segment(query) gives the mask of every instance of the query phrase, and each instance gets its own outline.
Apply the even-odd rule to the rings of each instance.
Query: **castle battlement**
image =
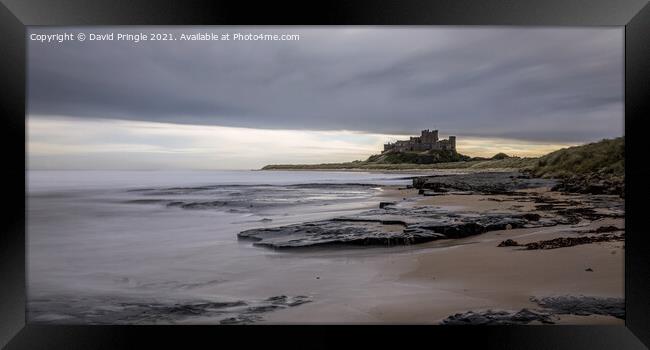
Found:
[[[384,144],[384,148],[383,152],[394,150],[397,151],[416,151],[439,150],[456,150],[456,136],[449,136],[449,138],[440,140],[438,137],[438,130],[431,130],[427,129],[421,131],[421,136],[410,137],[409,140],[399,140],[395,142]]]

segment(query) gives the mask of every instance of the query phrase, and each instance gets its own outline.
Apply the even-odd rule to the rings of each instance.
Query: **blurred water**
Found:
[[[383,186],[409,184],[408,175],[352,172],[258,171],[29,171],[27,201],[27,252],[29,319],[35,322],[108,323],[171,322],[195,315],[203,322],[211,322],[210,314],[217,321],[252,308],[266,310],[292,303],[268,298],[280,295],[318,297],[328,294],[328,288],[342,288],[348,280],[357,283],[367,275],[366,267],[349,263],[349,259],[305,254],[281,253],[251,246],[250,242],[237,242],[236,233],[249,228],[287,224],[348,214],[376,206]],[[338,282],[328,287],[313,285],[313,275],[329,270],[343,271]],[[244,300],[244,304],[227,304],[223,310],[213,304],[188,307],[186,303],[195,303],[206,300],[220,303]]]

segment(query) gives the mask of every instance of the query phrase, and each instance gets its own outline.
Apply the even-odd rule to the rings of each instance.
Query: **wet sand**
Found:
[[[451,315],[468,311],[497,310],[517,311],[523,308],[540,309],[530,298],[566,295],[624,298],[624,242],[603,242],[546,250],[527,250],[521,247],[496,247],[502,240],[511,239],[523,243],[584,234],[586,231],[609,225],[624,228],[624,218],[605,218],[590,222],[541,228],[528,228],[494,231],[462,239],[444,240],[404,247],[341,251],[332,254],[343,256],[356,266],[368,271],[366,276],[358,278],[358,289],[336,293],[299,307],[269,313],[262,323],[345,323],[436,324]],[[535,212],[531,202],[520,202],[513,196],[451,194],[429,197],[417,196],[417,190],[389,188],[383,194],[387,201],[410,201],[418,205],[429,205],[464,211],[498,211],[517,204],[521,210]],[[554,319],[556,324],[623,324],[623,320],[610,316],[592,315],[588,316],[560,315]],[[563,199],[575,199],[579,197],[549,192],[546,187],[531,191]],[[328,276],[321,276],[321,283],[328,283]],[[337,280],[342,276],[332,276],[331,280]]]
[[[32,194],[30,205],[30,250],[29,319],[34,322],[76,324],[218,324],[222,323],[321,324],[437,324],[453,315],[488,310],[516,312],[524,308],[540,310],[530,297],[568,296],[623,297],[623,241],[586,244],[550,250],[527,250],[523,247],[497,247],[502,240],[513,239],[522,244],[559,237],[586,237],[587,231],[608,225],[623,228],[622,201],[603,200],[549,193],[547,188],[525,189],[525,193],[418,195],[418,190],[402,188],[411,181],[355,186],[374,179],[370,176],[340,180],[343,184],[315,184],[321,174],[304,173],[315,179],[303,185],[210,186],[161,188],[138,188],[134,191],[92,189],[76,192]],[[409,239],[391,247],[379,241],[372,245],[309,246],[274,250],[253,245],[252,241],[236,239],[242,230],[276,227],[322,221],[335,227],[365,227],[378,234],[403,234],[408,222],[450,217],[465,211],[469,220],[488,217],[519,217],[530,212],[546,217],[542,220],[522,219],[511,221],[524,228],[483,233],[464,231],[472,236],[460,239],[435,237],[427,243],[413,244]],[[622,324],[621,318],[593,315],[552,317],[554,323],[587,323]],[[388,216],[389,221],[361,221],[335,226],[334,218],[349,217],[370,211]],[[502,176],[482,175],[461,180],[482,185],[511,180],[508,174]],[[589,223],[604,210],[616,215]],[[164,203],[179,203],[188,207],[168,206]],[[394,202],[381,208],[380,202]],[[222,174],[227,181],[234,175]],[[302,238],[299,233],[288,240]]]

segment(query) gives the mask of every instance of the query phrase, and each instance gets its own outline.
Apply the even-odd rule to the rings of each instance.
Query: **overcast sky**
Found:
[[[457,135],[459,152],[471,155],[490,155],[501,150],[519,155],[536,155],[564,146],[623,135],[623,28],[379,27],[253,28],[249,27],[163,28],[75,28],[31,28],[30,33],[82,32],[87,33],[180,33],[288,33],[301,35],[298,41],[95,41],[52,43],[28,42],[28,148],[30,168],[253,168],[269,163],[322,162],[360,159],[377,152],[382,143],[426,129],[439,129],[442,136]]]

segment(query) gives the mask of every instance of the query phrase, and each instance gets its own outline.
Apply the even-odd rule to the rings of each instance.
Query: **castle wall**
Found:
[[[443,150],[447,150],[451,149],[450,144],[448,140],[440,140],[438,143],[439,147],[440,147],[439,149]]]
[[[401,140],[391,143],[384,144],[384,151],[394,150],[399,151],[416,151],[439,150],[456,150],[456,136],[449,136],[449,139],[445,140],[438,140],[438,130],[431,131],[427,129],[421,131],[421,136],[417,137],[410,137],[409,140]]]

